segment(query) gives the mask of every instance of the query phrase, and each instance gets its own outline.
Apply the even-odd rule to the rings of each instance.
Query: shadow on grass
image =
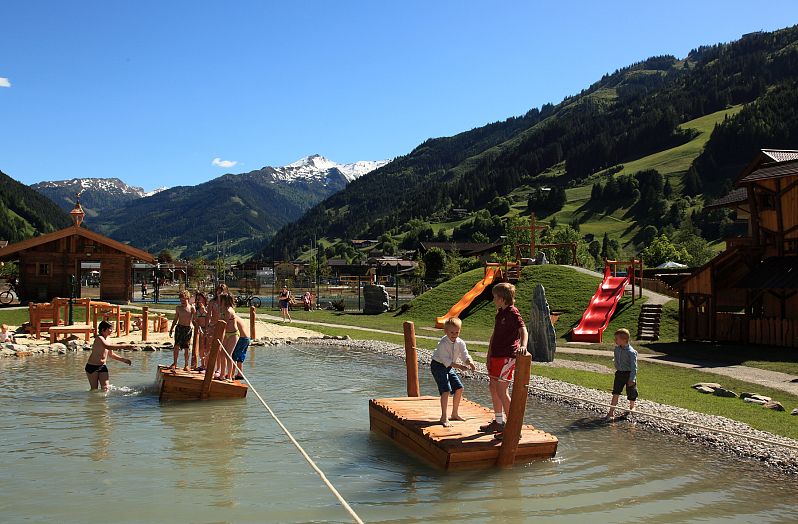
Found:
[[[663,355],[660,360],[699,361],[711,367],[711,363],[716,363],[720,366],[732,364],[743,364],[748,361],[783,362],[798,363],[798,353],[794,349],[771,346],[747,346],[727,344],[687,342],[664,342],[660,343],[649,343],[646,347]]]

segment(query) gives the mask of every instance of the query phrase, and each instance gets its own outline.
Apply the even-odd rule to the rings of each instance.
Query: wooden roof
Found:
[[[741,178],[738,183],[742,184],[761,180],[779,178],[787,176],[791,176],[798,175],[798,159],[784,162],[766,164]]]
[[[787,162],[793,160],[798,160],[798,150],[765,149],[761,149],[757,155],[742,171],[735,180],[735,185],[739,185],[744,178],[761,167],[765,164],[769,164]]]
[[[84,228],[72,226],[66,228],[50,233],[31,238],[17,243],[8,245],[0,250],[0,259],[8,259],[10,256],[31,248],[67,237],[74,235],[78,235],[126,254],[134,258],[151,263],[156,263],[155,257],[147,252],[115,240]]]
[[[734,189],[724,196],[714,200],[707,204],[705,208],[709,209],[730,206],[742,203],[747,202],[748,198],[748,191],[746,187]]]

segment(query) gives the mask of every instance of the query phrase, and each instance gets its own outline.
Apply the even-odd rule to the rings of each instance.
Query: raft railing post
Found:
[[[250,322],[250,337],[253,341],[256,337],[255,325],[256,321],[256,310],[255,306],[250,306],[249,316]]]
[[[146,342],[148,337],[149,323],[149,306],[142,306],[142,325],[141,329],[142,333],[142,342]]]
[[[203,381],[200,393],[200,399],[204,400],[209,398],[213,377],[215,371],[216,363],[219,352],[220,341],[224,336],[226,328],[226,322],[218,319],[214,332]]]
[[[517,357],[510,407],[505,426],[497,463],[501,467],[508,467],[513,465],[516,455],[521,434],[528,395],[528,386],[530,379],[531,362],[532,358],[528,353]]]
[[[407,384],[407,393],[408,397],[416,397],[420,396],[417,352],[414,325],[413,321],[406,321],[403,323],[404,337],[404,341],[406,356]]]

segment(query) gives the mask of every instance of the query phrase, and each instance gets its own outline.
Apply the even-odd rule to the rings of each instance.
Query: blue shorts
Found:
[[[442,364],[434,360],[430,364],[430,369],[435,380],[440,394],[447,393],[453,393],[459,389],[463,389],[463,385],[459,377],[454,368],[450,367],[448,368]]]
[[[249,344],[250,346],[251,339],[247,337],[240,337],[237,342],[232,354],[232,359],[237,362],[244,362]]]

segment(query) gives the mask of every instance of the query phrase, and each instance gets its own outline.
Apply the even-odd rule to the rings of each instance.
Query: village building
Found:
[[[70,214],[73,220],[73,225],[58,231],[38,236],[0,248],[0,262],[17,262],[19,269],[17,291],[20,302],[45,302],[55,297],[69,297],[72,289],[80,296],[82,282],[99,284],[99,299],[106,301],[123,303],[133,300],[134,284],[133,264],[139,262],[154,264],[157,260],[151,254],[82,227],[84,212],[78,202],[75,207]]]
[[[798,347],[798,151],[762,150],[735,180],[735,190],[709,205],[729,207],[735,210],[738,219],[747,220],[747,234],[727,239],[727,249],[678,284],[680,316],[679,340],[721,342]]]

